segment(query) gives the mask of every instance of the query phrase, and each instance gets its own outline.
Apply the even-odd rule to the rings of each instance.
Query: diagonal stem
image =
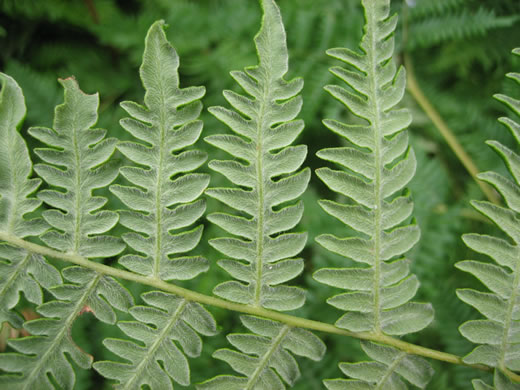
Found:
[[[99,273],[139,283],[181,296],[187,300],[222,308],[229,310],[262,317],[285,324],[289,326],[367,340],[392,346],[406,353],[420,356],[490,372],[493,368],[480,364],[467,364],[459,356],[416,345],[381,333],[377,334],[372,332],[352,332],[338,328],[331,324],[290,315],[258,307],[231,302],[215,297],[206,295],[165,282],[157,278],[145,276],[94,262],[76,254],[60,252],[22,239],[12,235],[0,232],[0,240],[34,253],[36,253],[72,263],[91,269]],[[520,375],[509,370],[504,372],[513,382],[520,383]]]
[[[495,204],[500,205],[500,201],[496,192],[486,183],[477,178],[479,170],[475,163],[459,142],[455,135],[443,119],[424,94],[419,85],[415,76],[411,59],[408,53],[404,53],[404,64],[407,71],[407,89],[417,102],[438,130],[454,153],[459,160],[472,177],[488,199],[490,201]]]

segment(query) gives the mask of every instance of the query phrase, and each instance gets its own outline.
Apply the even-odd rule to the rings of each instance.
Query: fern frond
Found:
[[[509,240],[486,235],[467,234],[462,237],[468,248],[492,258],[498,265],[478,261],[468,260],[457,263],[456,267],[471,274],[481,281],[491,291],[486,293],[470,289],[461,289],[456,292],[461,300],[477,309],[486,319],[465,322],[460,328],[461,334],[471,341],[480,345],[463,359],[468,363],[481,363],[503,370],[520,371],[520,268],[519,253],[520,235],[518,214],[520,210],[520,155],[495,140],[486,142],[497,152],[504,161],[514,180],[494,172],[487,172],[479,175],[480,179],[485,181],[495,187],[505,200],[507,207],[497,206],[488,202],[472,201],[473,207],[496,224],[508,236]],[[505,117],[499,119],[511,132],[516,141],[520,143],[520,124],[509,118]],[[500,101],[506,104],[515,114],[520,116],[520,101],[501,94],[494,96]],[[506,75],[520,84],[520,73],[510,73]],[[513,53],[520,56],[520,49],[514,49]]]
[[[215,286],[214,294],[231,301],[281,311],[291,310],[302,307],[306,293],[302,288],[282,285],[302,272],[303,260],[295,257],[305,246],[307,233],[285,233],[297,225],[303,214],[303,205],[301,201],[288,206],[284,204],[297,198],[306,190],[310,177],[309,168],[298,171],[308,153],[305,145],[289,146],[304,128],[303,120],[295,120],[301,108],[302,100],[298,94],[303,86],[303,79],[295,79],[288,82],[283,79],[288,70],[288,55],[285,32],[279,8],[273,0],[262,0],[263,16],[262,25],[255,39],[259,65],[230,73],[249,96],[245,96],[226,90],[223,95],[236,111],[221,107],[213,107],[208,110],[237,134],[206,136],[206,141],[239,159],[231,161],[210,161],[209,167],[222,174],[238,187],[207,189],[206,194],[247,215],[213,213],[208,216],[209,220],[226,231],[241,238],[229,237],[213,239],[210,244],[230,259],[219,260],[219,265],[238,281],[228,281]],[[242,317],[242,323],[255,334],[230,334],[227,339],[241,352],[224,349],[217,350],[213,356],[229,363],[241,376],[218,376],[200,385],[200,389],[264,389],[285,389],[284,381],[290,387],[299,376],[298,366],[293,357],[283,348],[288,344],[309,343],[309,350],[298,352],[287,346],[288,351],[317,360],[324,354],[324,346],[318,338],[310,333],[274,322],[252,317]]]
[[[300,288],[279,285],[299,275],[303,269],[303,260],[294,258],[303,249],[307,237],[306,233],[282,233],[294,227],[302,218],[303,206],[302,201],[275,211],[275,207],[297,198],[306,190],[311,171],[307,168],[295,173],[306,157],[307,149],[305,145],[289,146],[303,129],[303,121],[295,119],[301,109],[302,101],[298,94],[303,86],[303,79],[295,79],[287,83],[283,78],[288,70],[288,57],[285,32],[278,7],[273,0],[263,0],[262,4],[264,11],[262,26],[255,39],[260,65],[231,73],[236,82],[254,99],[224,90],[224,97],[237,111],[232,111],[223,107],[212,107],[208,110],[218,119],[231,128],[238,135],[218,135],[206,137],[206,141],[243,161],[210,161],[209,167],[224,175],[235,185],[248,188],[210,188],[206,193],[233,208],[246,213],[248,217],[223,213],[213,213],[208,216],[209,220],[230,233],[242,238],[219,238],[211,240],[210,244],[219,251],[232,259],[219,261],[219,265],[239,281],[224,282],[214,289],[215,294],[231,301],[283,311],[295,309],[303,305],[306,292]]]
[[[29,133],[52,147],[34,150],[47,164],[37,164],[34,169],[52,186],[64,188],[66,193],[52,189],[40,191],[37,196],[50,205],[64,211],[54,209],[43,212],[43,217],[53,229],[39,236],[46,244],[54,248],[88,257],[106,257],[115,255],[123,250],[124,244],[117,239],[103,234],[117,223],[118,217],[116,213],[108,211],[99,211],[107,199],[91,195],[94,189],[104,187],[114,180],[117,174],[115,166],[106,162],[114,151],[115,139],[104,139],[105,130],[90,128],[97,122],[98,95],[84,95],[74,79],[59,80],[65,91],[65,102],[55,110],[54,129],[40,128],[29,128]],[[61,272],[70,283],[50,288],[50,292],[58,299],[38,306],[37,311],[43,318],[27,322],[23,326],[33,336],[9,341],[9,345],[20,353],[0,354],[0,368],[16,375],[3,376],[1,381],[8,382],[11,389],[26,389],[30,388],[55,389],[49,376],[64,389],[73,389],[75,381],[75,374],[66,354],[80,367],[89,368],[93,359],[79,348],[71,338],[71,331],[74,320],[85,310],[90,311],[100,320],[109,323],[115,323],[116,316],[111,306],[126,311],[134,302],[128,291],[112,278],[82,267],[68,267]]]
[[[197,200],[209,184],[209,176],[205,174],[187,173],[196,169],[206,161],[206,154],[198,150],[180,151],[196,142],[200,135],[203,124],[198,118],[202,108],[200,100],[205,92],[204,87],[179,88],[178,66],[179,60],[175,49],[168,43],[163,29],[164,21],[158,21],[148,30],[140,73],[145,91],[144,106],[131,102],[124,102],[120,105],[133,117],[121,120],[121,126],[141,142],[121,142],[116,146],[127,158],[144,167],[125,166],[120,169],[121,174],[134,186],[113,185],[109,188],[132,211],[120,211],[120,223],[133,231],[122,236],[126,243],[141,255],[124,255],[118,262],[133,272],[165,280],[192,278],[208,269],[207,260],[201,257],[169,257],[194,249],[200,240],[202,233],[202,225],[187,231],[178,231],[193,224],[205,211],[205,200]]]
[[[321,359],[325,351],[325,347],[322,341],[311,332],[257,317],[249,316],[241,316],[241,320],[244,326],[253,333],[227,335],[228,341],[241,352],[228,349],[221,349],[216,351],[213,356],[228,363],[234,370],[243,375],[242,377],[224,375],[218,376],[197,386],[201,390],[230,390],[259,389],[282,390],[286,389],[284,382],[291,387],[301,374],[297,363],[292,355],[303,356],[316,361]]]
[[[197,200],[208,185],[209,176],[204,174],[186,173],[198,168],[206,159],[206,154],[197,150],[179,151],[196,142],[202,130],[202,122],[198,120],[202,107],[200,100],[205,91],[203,87],[179,88],[179,60],[176,52],[165,37],[163,20],[151,25],[145,40],[145,49],[140,73],[145,90],[145,107],[132,102],[123,102],[122,106],[133,118],[122,119],[121,126],[144,143],[122,142],[117,147],[129,159],[145,167],[125,166],[120,169],[121,174],[135,186],[112,185],[109,189],[133,210],[120,210],[121,224],[134,231],[124,234],[123,238],[129,246],[144,255],[125,255],[118,262],[133,272],[164,280],[182,280],[191,279],[208,269],[207,260],[199,256],[171,258],[171,256],[194,249],[200,241],[202,226],[186,231],[178,231],[191,225],[205,212],[205,200]],[[141,295],[148,306],[135,306],[129,311],[137,321],[118,323],[119,327],[130,337],[144,343],[144,347],[132,341],[116,339],[104,339],[104,346],[130,363],[104,361],[94,364],[95,369],[104,376],[119,381],[118,388],[139,390],[145,385],[159,389],[172,389],[171,379],[183,385],[190,385],[190,371],[186,356],[195,357],[200,355],[202,343],[196,332],[208,336],[216,334],[216,325],[212,315],[199,305],[169,294],[155,291]],[[172,342],[177,341],[182,347],[183,352]]]
[[[143,343],[144,347],[134,342],[117,339],[105,339],[104,344],[107,348],[122,358],[126,359],[131,363],[124,363],[105,361],[95,363],[94,368],[103,375],[119,381],[118,388],[141,390],[142,386],[147,385],[152,389],[173,389],[170,378],[179,383],[186,386],[190,384],[190,372],[188,362],[185,356],[196,357],[200,355],[202,348],[202,342],[197,333],[208,336],[216,335],[216,324],[211,314],[198,304],[163,292],[153,291],[142,295],[143,300],[148,306],[133,306],[129,312],[138,321],[123,321],[118,324],[122,331],[129,336]],[[184,353],[172,342],[174,341],[180,344]]]
[[[426,18],[433,17],[431,16],[445,14],[446,12],[461,8],[468,0],[439,0],[435,1],[423,0],[411,0],[407,2],[410,9],[410,15],[411,19]]]
[[[443,42],[448,41],[459,40],[483,36],[489,31],[501,28],[509,27],[518,21],[518,16],[497,16],[494,10],[487,9],[483,7],[479,7],[476,11],[470,11],[465,8],[458,12],[449,12],[443,15],[426,17],[412,22],[410,26],[409,40],[407,44],[410,49],[418,47],[430,47]]]
[[[48,290],[58,299],[42,304],[36,310],[43,318],[25,322],[24,327],[32,336],[19,339],[11,339],[7,343],[19,353],[10,353],[0,354],[0,368],[15,375],[4,376],[0,377],[0,383],[12,390],[30,389],[55,390],[49,376],[64,389],[73,389],[75,382],[75,374],[68,357],[81,368],[86,369],[90,368],[93,358],[78,347],[71,336],[71,331],[74,320],[84,311],[92,312],[99,320],[109,323],[115,323],[116,315],[111,306],[126,311],[133,304],[133,299],[127,290],[111,277],[106,277],[86,268],[73,266],[62,270],[63,277],[70,282]]]
[[[26,143],[16,128],[21,125],[26,113],[24,97],[20,88],[12,78],[4,74],[0,74],[2,89],[0,93],[0,231],[19,237],[37,236],[46,230],[47,226],[42,219],[27,219],[23,216],[37,209],[42,202],[30,196],[38,189],[41,179],[30,179],[32,171],[32,165]],[[0,326],[5,321],[9,322],[14,328],[21,328],[24,319],[13,310],[18,302],[20,293],[22,292],[31,303],[40,304],[44,301],[40,285],[49,288],[62,282],[58,271],[41,256],[4,244],[0,244]]]
[[[49,246],[61,251],[70,251],[89,258],[116,256],[124,249],[124,245],[118,238],[103,234],[115,226],[118,220],[118,213],[99,209],[107,202],[106,198],[92,195],[93,190],[106,187],[117,177],[117,169],[114,163],[108,160],[115,150],[116,138],[105,138],[106,130],[92,128],[97,121],[97,111],[99,103],[98,95],[87,95],[82,92],[74,78],[60,80],[65,92],[65,102],[55,108],[54,129],[35,127],[29,129],[30,134],[49,146],[48,148],[36,148],[35,152],[46,163],[35,165],[35,171],[51,186],[65,189],[65,193],[54,189],[41,190],[37,197],[56,209],[44,211],[43,217],[54,229],[43,234],[40,238]]]
[[[343,48],[329,50],[327,54],[344,62],[350,68],[334,67],[330,71],[347,84],[350,90],[332,84],[324,88],[363,122],[357,126],[326,119],[323,124],[347,140],[350,146],[324,149],[318,152],[319,158],[339,164],[343,169],[320,168],[316,174],[330,189],[348,198],[351,203],[345,204],[323,199],[320,204],[324,210],[359,233],[355,236],[342,238],[329,234],[320,235],[316,239],[325,249],[367,266],[348,268],[327,268],[318,270],[313,276],[317,281],[348,291],[328,299],[329,304],[347,312],[336,322],[336,326],[355,332],[369,332],[402,335],[419,331],[428,325],[433,317],[433,310],[430,304],[410,302],[416,293],[419,283],[415,275],[409,275],[409,261],[402,256],[419,240],[420,232],[415,222],[407,223],[414,207],[409,192],[402,190],[415,174],[416,162],[414,152],[408,145],[407,127],[412,120],[408,110],[394,108],[400,101],[405,91],[405,72],[403,68],[397,71],[392,58],[394,46],[393,33],[397,23],[397,16],[389,17],[390,0],[364,0],[365,18],[365,33],[361,43],[362,54]],[[373,367],[383,380],[374,388],[386,388],[391,385],[391,376],[385,365],[398,360],[402,354],[398,350],[371,348],[370,356],[380,363],[368,363],[348,371],[350,376],[367,381],[368,376],[356,376],[355,371]],[[421,364],[409,357],[402,356],[426,377],[432,376],[430,370],[420,368]],[[349,387],[348,382],[327,382],[332,386]],[[384,354],[389,354],[394,358],[381,360]],[[424,387],[427,381],[423,381],[420,386]]]

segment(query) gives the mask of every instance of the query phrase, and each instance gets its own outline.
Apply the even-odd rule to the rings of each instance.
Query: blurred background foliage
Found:
[[[170,25],[166,33],[181,57],[181,85],[206,85],[205,107],[226,104],[221,93],[223,89],[237,89],[228,72],[257,63],[252,39],[260,25],[260,9],[256,0],[0,0],[0,69],[15,78],[24,90],[28,111],[22,132],[32,125],[51,126],[54,107],[64,99],[56,78],[74,75],[85,92],[100,92],[100,127],[107,128],[112,136],[124,139],[128,137],[117,122],[125,115],[118,103],[124,100],[142,101],[143,92],[138,74],[147,29],[156,19],[163,19]],[[480,170],[506,171],[499,159],[483,142],[492,138],[512,147],[513,141],[506,130],[495,119],[507,110],[491,98],[494,93],[500,92],[519,98],[520,90],[504,77],[507,72],[520,69],[520,63],[510,55],[511,49],[520,46],[520,1],[514,0],[394,0],[392,6],[401,16],[396,39],[397,61],[407,52],[414,66],[418,83]],[[436,311],[435,323],[419,334],[406,337],[412,342],[459,355],[467,354],[472,346],[459,335],[457,328],[463,321],[478,317],[476,311],[456,300],[455,289],[478,284],[452,266],[456,261],[479,257],[463,246],[460,235],[467,232],[497,233],[494,228],[469,207],[469,199],[483,199],[483,194],[411,95],[407,94],[403,104],[413,110],[414,118],[410,131],[418,160],[417,174],[410,185],[415,201],[415,214],[422,231],[422,240],[409,255],[421,282],[419,300],[432,302]],[[305,79],[303,112],[306,129],[298,141],[309,146],[307,165],[314,169],[326,165],[315,157],[316,150],[338,144],[339,139],[320,123],[323,118],[351,119],[349,113],[322,90],[323,86],[335,81],[327,69],[336,63],[325,55],[326,48],[341,46],[356,48],[362,34],[363,16],[358,0],[279,0],[287,31],[291,70],[289,77],[301,76]],[[346,235],[345,228],[318,207],[317,199],[333,195],[314,177],[304,198],[306,213],[298,229],[309,231],[308,245],[303,253],[307,269],[297,282],[308,289],[307,304],[295,314],[333,323],[341,313],[323,302],[335,291],[313,281],[310,274],[322,266],[346,264],[344,260],[327,253],[313,242],[317,234],[327,232]],[[302,378],[293,389],[320,389],[322,379],[341,376],[337,362],[363,360],[358,341],[322,334],[329,351],[321,362],[301,361]],[[211,308],[221,328],[220,336],[205,339],[203,356],[191,360],[193,384],[230,370],[224,363],[210,358],[213,350],[226,346],[225,334],[241,329],[237,314]],[[79,345],[101,361],[111,354],[101,346],[104,337],[122,336],[116,327],[106,326],[85,313],[76,322],[73,334]],[[204,254],[213,265],[208,273],[184,285],[205,293],[228,276],[214,264],[220,256],[207,245],[207,238],[223,234],[205,221],[205,235],[196,252]],[[470,369],[433,362],[437,373],[428,389],[469,389],[471,378],[487,376]],[[109,385],[97,373],[77,370],[77,389],[109,389]],[[205,135],[228,131],[204,110]],[[208,152],[210,159],[225,157],[201,140],[197,145]],[[5,348],[5,337],[21,333],[4,328],[0,336],[0,348]],[[211,186],[217,186],[226,179],[213,174]],[[135,296],[146,288],[128,284]],[[212,211],[221,206],[208,199],[208,210]],[[23,311],[29,318],[34,310],[27,304]],[[124,207],[111,197],[110,207]],[[31,148],[37,144],[26,137]]]

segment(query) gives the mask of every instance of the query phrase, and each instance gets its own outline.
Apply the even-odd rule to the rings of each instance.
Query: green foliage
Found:
[[[397,16],[389,17],[389,0],[375,1],[363,1],[366,21],[360,54],[345,48],[331,49],[328,54],[346,63],[352,70],[341,67],[331,68],[331,72],[346,83],[353,91],[334,85],[324,87],[330,94],[342,103],[356,116],[363,120],[362,124],[349,125],[335,120],[325,120],[324,124],[332,131],[344,137],[353,146],[323,149],[317,153],[320,158],[336,163],[349,171],[320,168],[316,173],[329,188],[351,200],[346,204],[324,199],[320,203],[325,211],[364,236],[341,238],[328,234],[317,236],[316,241],[330,251],[368,266],[361,268],[326,268],[318,270],[313,276],[317,281],[348,291],[329,298],[328,303],[347,312],[336,322],[336,326],[356,332],[369,331],[394,335],[403,335],[421,330],[433,320],[432,305],[409,302],[416,293],[419,286],[418,278],[409,275],[409,261],[402,256],[419,240],[420,230],[414,222],[402,225],[411,216],[413,205],[409,192],[402,193],[403,188],[412,178],[416,168],[415,154],[408,144],[408,135],[405,129],[411,122],[411,115],[406,109],[394,109],[403,97],[406,77],[404,69],[395,70],[395,64],[392,59],[394,42],[392,35],[397,23]],[[344,364],[339,366],[345,374],[363,381],[377,383],[376,387],[403,388],[404,384],[392,374],[394,370],[412,383],[422,388],[428,383],[431,372],[428,363],[407,358],[406,353],[391,348],[383,349],[365,344],[365,351],[379,363]],[[421,381],[399,370],[397,362],[403,360],[421,374]],[[355,385],[349,381],[333,381],[328,383],[329,388],[348,388]]]
[[[355,363],[340,363],[340,368],[344,374],[356,380],[346,380],[342,379],[326,380],[325,385],[330,390],[355,389],[406,389],[407,387],[400,377],[402,377],[412,384],[420,388],[425,388],[430,381],[433,374],[433,370],[428,362],[424,359],[411,355],[393,348],[373,343],[362,342],[362,347],[366,354],[375,361]]]
[[[281,11],[272,0],[262,0],[259,8],[249,2],[170,0],[152,2],[108,0],[60,1],[7,0],[0,2],[0,70],[0,80],[0,325],[0,389],[155,389],[188,388],[310,389],[324,386],[331,389],[413,388],[466,389],[518,389],[516,309],[513,303],[516,260],[500,254],[516,250],[517,196],[515,137],[500,131],[495,119],[503,109],[488,97],[498,90],[514,112],[519,88],[512,82],[503,83],[503,74],[520,66],[520,60],[508,55],[520,33],[520,5],[516,0],[395,0],[389,12],[387,0],[364,1],[367,19],[360,52],[334,48],[328,53],[343,62],[327,73],[331,60],[324,55],[327,47],[355,47],[361,39],[363,20],[362,2],[298,0],[280,2]],[[401,50],[413,61],[418,84],[479,168],[495,171],[480,176],[504,194],[506,208],[475,201],[476,208],[495,219],[511,238],[499,240],[496,227],[468,207],[468,201],[483,196],[411,97],[404,93],[405,70],[396,68]],[[441,362],[466,355],[465,359],[499,368],[492,373]],[[509,180],[496,155],[482,147],[486,138],[515,177]],[[322,89],[337,76],[347,83],[325,89],[343,104],[334,104]],[[464,236],[469,246],[481,253],[469,255],[459,235],[472,230],[480,234]],[[254,45],[250,45],[262,7],[265,15]],[[221,90],[232,109],[217,106],[204,111],[201,104],[221,105]],[[224,74],[253,62],[256,54],[260,65]],[[136,70],[141,62],[140,75],[145,90],[144,103]],[[212,188],[208,190],[207,154],[210,158]],[[455,288],[460,296],[484,313],[485,317],[456,297]],[[219,134],[223,121],[235,134]],[[411,302],[413,297],[436,307],[433,322],[431,305]],[[312,179],[305,162],[323,181]],[[90,94],[81,93],[71,73]],[[337,166],[324,168],[317,156]],[[304,328],[321,331],[322,341]],[[59,77],[66,94],[61,105]],[[492,291],[483,294],[478,278]],[[77,264],[66,268],[56,258]],[[387,117],[394,116],[391,126],[382,126]],[[427,362],[416,354],[438,359]],[[488,253],[499,265],[484,259]]]
[[[173,389],[170,378],[183,385],[190,385],[190,372],[188,362],[184,354],[193,357],[199,356],[202,349],[202,342],[197,332],[206,336],[213,336],[216,332],[216,325],[212,316],[200,305],[175,296],[157,291],[153,291],[142,295],[143,300],[149,306],[135,306],[128,310],[137,321],[122,321],[117,324],[125,334],[143,343],[145,347],[130,341],[118,339],[105,339],[104,344],[108,349],[132,363],[119,363],[107,361],[96,362],[93,367],[105,377],[115,379],[119,381],[118,387],[128,389],[141,389],[144,384],[153,389]],[[173,342],[177,341],[182,347],[184,355]]]
[[[125,255],[118,262],[135,273],[164,280],[193,278],[208,268],[207,260],[199,256],[170,258],[170,256],[189,251],[196,247],[202,234],[202,226],[188,231],[178,231],[193,224],[205,212],[205,202],[197,199],[208,185],[209,175],[187,173],[199,167],[206,159],[206,154],[196,150],[180,152],[185,147],[193,144],[199,138],[203,123],[197,119],[202,108],[200,100],[205,88],[197,87],[179,89],[179,59],[175,50],[166,39],[163,20],[152,25],[145,39],[145,48],[140,74],[146,92],[144,97],[145,107],[133,102],[122,102],[122,106],[133,118],[124,118],[120,124],[134,136],[146,143],[120,142],[117,147],[127,158],[147,168],[127,166],[120,168],[121,173],[128,181],[140,187],[115,185],[109,188],[130,210],[120,210],[121,224],[134,231],[123,235],[125,242],[133,249],[146,255]],[[144,385],[161,389],[173,389],[170,378],[183,385],[190,384],[190,371],[186,356],[197,357],[201,353],[202,343],[196,332],[209,336],[216,334],[216,324],[210,313],[196,303],[154,290],[140,296],[148,306],[133,306],[129,313],[138,321],[117,323],[125,334],[145,344],[144,348],[132,341],[110,338],[102,342],[109,349],[132,364],[104,361],[95,364],[96,370],[106,377],[118,380],[120,388],[139,389]],[[180,344],[184,353],[174,344],[174,340]]]
[[[469,363],[482,363],[499,369],[516,371],[520,370],[520,362],[518,358],[520,351],[520,341],[518,337],[520,330],[520,319],[517,308],[520,304],[520,264],[517,251],[520,240],[518,230],[516,213],[520,212],[520,155],[497,141],[488,141],[489,145],[501,156],[513,177],[514,181],[494,172],[482,173],[479,177],[495,187],[505,200],[507,207],[497,206],[487,202],[472,202],[473,207],[494,222],[513,242],[487,235],[467,234],[463,237],[467,247],[491,257],[499,265],[470,260],[463,261],[456,264],[458,268],[475,276],[489,289],[489,293],[480,292],[473,289],[459,289],[456,294],[464,302],[474,307],[488,319],[465,322],[460,328],[460,333],[474,343],[482,344],[463,359]],[[503,116],[499,121],[505,125],[519,143],[520,141],[520,124],[509,118]],[[499,93],[496,98],[510,107],[516,114],[520,116],[520,101]],[[509,73],[508,77],[520,83],[520,73]],[[498,383],[495,376],[495,385],[497,389],[508,387]],[[513,53],[520,56],[520,49],[514,49]]]
[[[489,31],[511,26],[519,20],[518,16],[497,16],[494,10],[483,7],[479,7],[475,10],[470,10],[464,7],[464,1],[444,1],[432,2],[423,0],[418,2],[417,7],[412,8],[410,13],[411,21],[410,28],[411,32],[408,44],[411,49],[418,47],[430,47],[449,40],[460,40],[474,37],[483,36]]]
[[[25,116],[26,110],[24,99],[21,89],[12,78],[1,73],[2,87],[0,99],[0,228],[3,232],[25,238],[43,233],[47,227],[43,220],[34,218],[26,220],[25,215],[33,211],[40,206],[41,202],[31,196],[41,184],[41,179],[30,179],[32,166],[26,144],[17,129]],[[20,291],[24,293],[26,299],[35,304],[43,304],[43,294],[40,286],[48,288],[61,283],[61,278],[57,270],[46,261],[43,256],[31,253],[21,249],[1,244],[0,259],[0,324],[5,321],[10,323],[13,327],[20,328],[23,323],[23,318],[12,310],[18,303]]]
[[[199,242],[202,234],[202,225],[189,231],[177,231],[193,224],[205,211],[205,200],[197,200],[209,183],[209,176],[204,174],[187,173],[200,167],[206,159],[206,154],[196,150],[179,152],[184,148],[193,144],[199,138],[203,124],[197,119],[202,109],[200,99],[204,93],[204,87],[179,88],[178,68],[179,60],[174,48],[167,41],[163,29],[164,22],[160,21],[153,24],[147,35],[140,74],[146,92],[144,100],[146,107],[132,102],[122,102],[122,106],[133,118],[121,119],[121,126],[135,137],[142,141],[141,143],[131,141],[119,143],[117,147],[127,158],[147,168],[132,166],[123,166],[119,172],[135,186],[112,185],[110,189],[130,210],[120,212],[121,224],[134,232],[124,234],[123,238],[130,247],[144,255],[127,255],[120,258],[120,263],[133,272],[165,280],[178,279],[190,279],[208,269],[207,261],[200,257],[181,257],[173,258],[169,256],[193,250]]]
[[[213,135],[204,140],[244,161],[210,161],[209,167],[225,176],[235,185],[248,188],[212,188],[206,191],[208,195],[239,211],[246,213],[248,217],[226,213],[213,213],[208,216],[209,220],[225,230],[242,238],[217,238],[209,241],[213,247],[231,259],[220,260],[219,265],[240,282],[230,281],[219,284],[214,290],[215,294],[231,301],[283,311],[299,308],[304,304],[305,292],[302,288],[280,285],[301,273],[304,267],[302,259],[294,258],[305,247],[307,233],[284,233],[299,223],[303,214],[303,202],[287,206],[280,206],[299,197],[306,190],[310,177],[309,168],[293,173],[302,165],[307,153],[306,145],[289,146],[304,128],[303,120],[295,120],[301,108],[302,100],[298,94],[303,87],[303,79],[295,79],[288,82],[283,79],[288,70],[288,56],[285,32],[279,9],[273,0],[261,0],[264,13],[260,30],[254,38],[260,65],[231,73],[232,77],[253,99],[228,90],[224,92],[224,97],[238,112],[221,107],[212,107],[208,110],[218,119],[231,128],[238,135]],[[287,350],[319,361],[326,349],[321,341],[311,333],[265,320],[243,317],[241,322],[255,334],[231,334],[227,338],[240,352],[224,349],[217,350],[213,356],[230,364],[232,368],[245,377],[218,376],[200,385],[200,389],[264,389],[285,389],[284,382],[291,386],[300,375],[297,363]],[[308,345],[308,350],[293,350],[296,344]]]
[[[306,157],[307,149],[305,145],[289,146],[303,129],[303,121],[295,119],[301,109],[302,99],[297,95],[303,87],[303,79],[295,79],[287,83],[283,78],[288,70],[288,58],[285,34],[279,9],[272,0],[262,1],[264,15],[262,26],[255,39],[260,65],[240,71],[232,72],[232,76],[253,99],[226,90],[223,95],[239,113],[220,107],[211,107],[210,112],[239,135],[218,135],[207,137],[206,141],[245,161],[247,165],[238,161],[211,161],[208,167],[226,176],[234,184],[248,188],[213,188],[206,191],[208,195],[217,199],[237,210],[245,212],[250,218],[224,213],[215,213],[208,216],[209,220],[224,229],[247,240],[232,238],[211,239],[210,244],[222,253],[237,260],[221,260],[218,264],[233,276],[246,284],[233,281],[220,284],[214,290],[214,294],[233,301],[278,310],[293,310],[303,305],[306,293],[300,288],[279,285],[297,276],[303,269],[303,260],[294,258],[305,246],[307,235],[303,233],[281,233],[294,227],[301,219],[304,207],[301,202],[275,210],[275,207],[299,197],[306,189],[311,176],[308,168],[295,173]]]
[[[31,128],[29,133],[55,148],[37,149],[36,153],[44,160],[52,164],[39,164],[35,166],[36,172],[51,185],[64,188],[66,192],[49,189],[40,191],[37,196],[50,205],[60,209],[46,210],[43,214],[45,221],[54,228],[40,235],[41,240],[51,247],[80,254],[86,257],[112,256],[122,252],[123,246],[119,239],[103,234],[117,223],[118,215],[110,211],[97,211],[107,202],[105,198],[92,196],[93,189],[105,186],[115,179],[117,168],[105,163],[114,150],[115,139],[103,139],[106,131],[91,128],[97,120],[98,96],[83,94],[74,79],[61,80],[65,92],[65,102],[56,108],[54,129],[40,128]],[[3,370],[22,374],[2,377],[14,389],[38,386],[49,390],[54,388],[50,378],[64,388],[73,388],[75,381],[75,375],[72,366],[66,358],[66,352],[79,367],[90,368],[93,358],[80,349],[69,336],[74,319],[86,309],[102,321],[115,324],[116,316],[111,306],[125,311],[134,303],[131,296],[115,279],[81,267],[68,267],[61,271],[65,280],[72,283],[56,285],[61,280],[54,269],[39,259],[29,270],[22,269],[12,272],[13,276],[20,272],[31,273],[42,269],[43,284],[56,299],[40,305],[37,310],[39,314],[45,317],[24,323],[24,328],[33,336],[9,341],[9,345],[19,353],[10,353],[0,356],[0,366]],[[24,143],[17,140],[16,147],[9,149],[10,153],[20,150],[21,160],[12,157],[10,161],[14,169],[7,170],[6,183],[20,181],[13,186],[15,195],[21,186],[24,190],[23,195],[33,192],[40,181],[28,178],[31,164]],[[7,118],[13,118],[15,126],[23,117],[25,108],[21,92],[15,82],[8,79],[10,86],[2,91],[18,93],[9,103],[15,106]],[[26,202],[22,198],[20,215],[15,209],[7,226],[15,226],[30,222],[23,219],[23,215],[34,208],[30,204],[38,206],[40,202]],[[18,263],[13,259],[20,258],[19,250],[7,250],[15,255],[10,257],[12,266],[19,268],[26,267],[27,259]],[[42,297],[29,290],[28,296],[38,303]],[[26,228],[20,232],[13,232],[24,236],[32,233]],[[65,169],[55,167],[64,165]]]
[[[227,336],[228,341],[241,352],[228,349],[221,349],[216,351],[213,356],[218,359],[225,361],[244,377],[222,375],[214,378],[197,386],[200,390],[213,389],[231,389],[235,390],[246,389],[264,389],[282,390],[286,388],[283,382],[292,387],[301,374],[297,363],[291,354],[303,356],[316,361],[320,360],[325,352],[325,347],[322,341],[310,332],[256,317],[242,315],[241,320],[245,327],[253,333],[241,334],[235,333]]]

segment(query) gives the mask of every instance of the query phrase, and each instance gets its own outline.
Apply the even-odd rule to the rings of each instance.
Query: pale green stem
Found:
[[[459,356],[415,345],[387,335],[368,332],[355,333],[340,329],[333,325],[300,317],[289,315],[258,307],[230,302],[216,297],[206,295],[165,282],[157,278],[140,275],[94,262],[76,254],[60,252],[37,244],[32,243],[0,231],[0,240],[34,253],[36,253],[72,263],[94,270],[98,273],[136,282],[143,285],[147,285],[182,297],[188,300],[229,310],[262,317],[285,324],[290,326],[361,339],[389,345],[409,354],[417,355],[454,364],[466,366],[485,371],[493,371],[491,367],[479,364],[466,364]],[[509,371],[504,372],[513,381],[520,383],[520,375]]]
[[[381,127],[381,109],[379,105],[379,99],[378,92],[379,86],[376,81],[376,77],[369,77],[370,89],[369,101],[372,102],[375,113],[372,119],[371,124],[374,131],[374,156],[375,160],[374,185],[374,229],[375,233],[373,238],[374,242],[374,258],[373,296],[374,326],[374,331],[381,334],[381,276],[381,265],[382,261],[381,254],[381,249],[382,245],[381,241],[383,233],[382,228],[382,175],[383,167],[381,155],[382,151],[381,139],[383,135]],[[372,75],[377,75],[377,55],[376,50],[377,46],[376,35],[373,27],[378,23],[374,20],[375,10],[367,10],[367,27],[367,36],[371,37],[370,49],[367,53],[367,57],[369,61]]]

